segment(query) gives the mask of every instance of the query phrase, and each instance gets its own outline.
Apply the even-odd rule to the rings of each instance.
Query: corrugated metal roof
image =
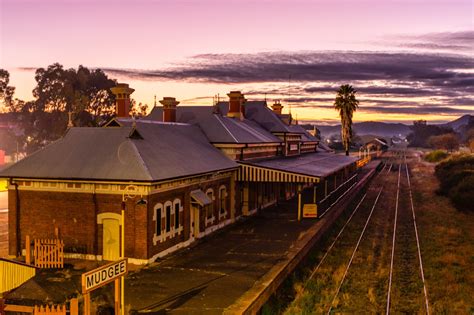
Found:
[[[302,135],[301,140],[304,141],[319,142],[319,139],[318,139],[312,135],[304,128],[300,125],[290,125],[288,126],[292,133],[298,133]]]
[[[133,129],[129,124],[123,127],[99,128],[71,128],[64,137],[50,145],[0,172],[0,177],[14,177],[64,179],[77,179],[131,181],[155,181],[193,175],[237,167],[236,163],[230,160],[217,149],[211,145],[198,127],[185,124],[162,124],[137,121],[136,129],[143,139],[129,137]]]
[[[319,177],[326,177],[349,165],[354,164],[357,160],[357,158],[343,155],[319,152],[315,153],[309,153],[298,156],[290,157],[284,157],[242,162],[241,163],[277,170],[296,173],[298,174]]]
[[[244,106],[245,106],[245,116],[246,118],[255,122],[262,127],[268,131],[273,132],[282,132],[287,133],[291,132],[287,125],[279,118],[277,114],[272,111],[267,105],[266,101],[247,101]],[[220,111],[224,114],[226,114],[228,110],[229,102],[219,102],[218,105]]]
[[[253,121],[246,119],[241,120],[236,118],[232,118],[228,117],[219,110],[219,113],[215,113],[216,109],[212,106],[177,106],[177,121],[192,124],[198,124],[211,143],[268,143],[281,142],[281,140],[263,128]],[[147,119],[158,121],[162,121],[162,107],[155,107],[147,117]]]

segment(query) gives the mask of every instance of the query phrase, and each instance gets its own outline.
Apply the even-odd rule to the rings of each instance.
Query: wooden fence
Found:
[[[64,241],[58,238],[53,239],[34,239],[34,265],[39,268],[64,268]],[[30,257],[31,253],[31,244],[29,236],[27,234],[26,239],[26,263],[29,264],[31,259]]]
[[[16,305],[8,304],[4,305],[3,311],[0,306],[0,314],[3,314],[7,312],[20,313],[27,313],[35,315],[65,315],[69,313],[69,315],[79,315],[78,298],[72,298],[69,303],[69,310],[66,309],[66,304],[60,305],[33,306],[35,307],[29,306]]]
[[[66,315],[66,307],[65,305],[59,306],[61,305],[52,306],[46,305],[48,306],[35,306],[34,309],[34,315]]]

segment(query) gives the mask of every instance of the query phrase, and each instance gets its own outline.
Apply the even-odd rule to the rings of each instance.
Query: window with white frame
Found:
[[[225,216],[227,213],[227,190],[226,186],[222,185],[219,189],[219,217],[225,217]]]
[[[166,202],[165,205],[165,214],[166,220],[165,229],[166,233],[170,232],[171,231],[171,227],[172,217],[171,219],[172,214],[172,210],[173,210],[171,202]]]
[[[214,203],[215,199],[214,195],[214,191],[212,188],[208,188],[210,189],[207,189],[206,194],[211,201],[211,203],[205,207],[205,211],[206,215],[205,220],[205,226],[212,225],[216,219],[214,213]]]
[[[212,188],[209,188],[206,192],[206,194],[212,202],[206,207],[206,215],[207,219],[209,219],[213,218],[214,214],[214,192]]]
[[[176,199],[173,201],[174,219],[174,229],[176,230],[180,228],[181,226],[180,217],[181,219],[181,214],[182,210],[181,201],[180,199]]]
[[[163,204],[159,203],[157,203],[154,207],[154,212],[153,219],[155,222],[155,231],[153,239],[153,243],[155,246],[158,241],[161,241],[162,227],[162,220]]]
[[[160,203],[156,204],[154,208],[154,214],[153,219],[155,222],[155,233],[153,239],[153,244],[155,245],[159,242],[163,242],[169,238],[173,238],[177,234],[181,234],[183,230],[183,227],[180,221],[183,214],[183,208],[180,199],[176,198],[173,202],[167,200],[164,204]]]

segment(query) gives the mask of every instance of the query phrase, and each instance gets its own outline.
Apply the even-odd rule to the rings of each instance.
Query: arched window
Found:
[[[160,239],[161,241],[162,227],[162,220],[163,204],[159,203],[158,203],[154,206],[153,219],[155,222],[155,231],[153,239],[154,246]]]
[[[226,215],[227,211],[227,190],[226,186],[222,185],[219,188],[219,217],[224,216]]]
[[[167,201],[164,205],[165,211],[165,229],[166,233],[170,232],[171,230],[172,219],[171,217],[174,211],[173,206],[171,201]]]
[[[206,218],[209,219],[213,218],[214,216],[214,192],[212,188],[208,188],[210,189],[207,189],[206,194],[212,202],[206,208]]]
[[[181,200],[179,199],[175,199],[173,203],[174,217],[174,228],[177,230],[181,225],[180,219],[181,215],[182,208],[181,205]]]

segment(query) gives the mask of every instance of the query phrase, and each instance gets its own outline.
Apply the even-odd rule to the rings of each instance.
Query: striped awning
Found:
[[[286,171],[267,168],[259,166],[244,164],[240,164],[237,175],[237,181],[258,182],[273,182],[296,183],[318,183],[320,180],[320,178],[315,176],[304,174],[296,173],[289,170]]]

